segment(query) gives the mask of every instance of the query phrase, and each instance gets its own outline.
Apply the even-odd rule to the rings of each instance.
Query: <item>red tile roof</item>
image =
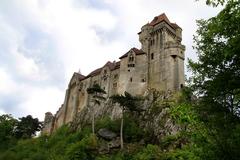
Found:
[[[170,26],[171,24],[171,23],[165,14],[166,13],[162,13],[161,15],[154,17],[154,18],[149,24],[149,25],[154,26],[163,21],[167,22]]]
[[[176,23],[171,23],[165,13],[163,13],[158,16],[154,17],[154,19],[149,23],[146,25],[154,26],[164,21],[170,26],[174,29],[180,28],[181,29]],[[137,33],[139,34],[142,32]]]
[[[131,48],[129,51],[120,57],[118,58],[121,59],[128,56],[129,52],[132,51],[136,53],[136,55],[147,54],[145,52],[140,49],[140,50],[136,48]]]

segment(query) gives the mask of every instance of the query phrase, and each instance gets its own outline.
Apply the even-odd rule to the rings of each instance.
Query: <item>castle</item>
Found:
[[[120,57],[118,62],[108,62],[102,67],[95,70],[86,76],[82,75],[79,73],[74,73],[69,83],[68,88],[66,91],[64,102],[55,115],[49,112],[45,113],[44,127],[42,132],[47,134],[51,133],[62,125],[71,122],[76,114],[89,104],[89,98],[86,89],[97,83],[107,92],[106,97],[116,94],[122,94],[126,91],[134,95],[143,95],[148,89],[153,88],[160,91],[176,91],[184,86],[184,57],[185,46],[181,44],[182,38],[182,29],[175,23],[171,23],[164,13],[155,17],[151,22],[144,25],[138,34],[142,49],[132,48]]]

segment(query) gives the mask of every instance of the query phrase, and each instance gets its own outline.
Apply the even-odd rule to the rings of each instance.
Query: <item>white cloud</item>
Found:
[[[0,115],[6,114],[4,111],[0,110]]]
[[[19,110],[23,111],[22,112],[21,116],[25,116],[29,114],[35,117],[37,117],[41,120],[45,119],[44,118],[45,113],[49,111],[53,113],[55,113],[60,106],[64,99],[64,92],[61,90],[57,88],[53,87],[46,87],[42,88],[25,86],[25,93],[23,94],[27,94],[24,96],[25,100],[21,103],[19,105]]]
[[[0,93],[5,94],[11,93],[17,86],[13,80],[12,79],[3,68],[0,68]]]

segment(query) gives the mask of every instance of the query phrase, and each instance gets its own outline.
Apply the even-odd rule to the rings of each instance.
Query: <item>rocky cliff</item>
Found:
[[[175,124],[174,120],[172,120],[170,114],[169,116],[169,111],[171,107],[176,101],[173,94],[169,92],[159,92],[155,90],[148,90],[143,98],[138,102],[138,106],[139,112],[124,111],[134,119],[138,126],[143,132],[148,133],[151,137],[155,137],[151,141],[161,140],[161,137],[168,135],[174,135],[180,130],[179,126]],[[93,113],[96,120],[98,120],[107,116],[114,120],[121,118],[121,109],[119,104],[115,104],[110,100],[112,99],[108,99],[99,106],[95,106],[90,103],[90,105],[85,107],[82,111],[76,114],[73,121],[70,125],[73,130],[80,130],[86,126],[91,124]],[[127,123],[123,125],[128,125]]]

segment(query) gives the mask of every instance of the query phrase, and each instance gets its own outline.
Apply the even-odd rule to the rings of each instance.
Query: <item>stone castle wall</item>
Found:
[[[107,98],[115,94],[122,94],[126,91],[134,95],[144,95],[147,89],[153,88],[162,91],[169,91],[167,90],[175,91],[184,86],[184,57],[185,46],[181,44],[182,36],[181,34],[182,30],[178,25],[169,21],[165,14],[161,14],[153,19],[151,22],[143,26],[138,34],[142,46],[141,49],[132,48],[125,54],[121,56],[119,62],[108,62],[102,67],[95,70],[85,77],[79,73],[74,73],[69,83],[68,88],[66,91],[65,99],[63,104],[54,116],[48,112],[45,117],[43,133],[50,134],[62,125],[73,121],[73,118],[82,111],[84,107],[89,107],[90,98],[87,93],[87,89],[97,82],[106,92],[106,98]]]

